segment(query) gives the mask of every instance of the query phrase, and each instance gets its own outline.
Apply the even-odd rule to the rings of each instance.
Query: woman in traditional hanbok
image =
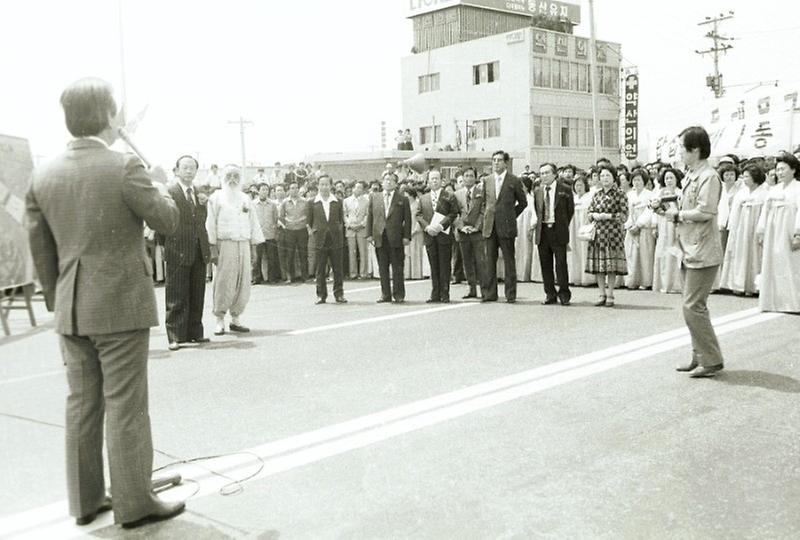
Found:
[[[578,240],[578,231],[581,226],[588,223],[587,210],[592,198],[592,193],[589,193],[586,177],[580,174],[575,177],[572,187],[574,194],[574,214],[570,226],[570,238],[568,258],[570,285],[587,286],[597,283],[594,275],[586,273],[585,269],[588,252],[588,242]]]
[[[411,240],[409,245],[405,246],[406,260],[404,275],[405,279],[423,279],[424,275],[423,268],[423,261],[427,260],[424,245],[423,232],[417,220],[413,218],[411,229]],[[409,200],[411,211],[411,215],[414,216],[419,203],[419,198],[418,194],[414,188],[406,188],[405,193]]]
[[[537,247],[533,245],[533,240],[528,233],[531,225],[531,217],[534,206],[533,196],[528,188],[524,186],[527,202],[527,206],[517,218],[517,226],[518,230],[515,242],[515,254],[516,272],[518,277],[518,281],[523,282],[531,281],[531,266],[533,254]]]
[[[650,206],[654,193],[644,188],[650,177],[644,168],[637,168],[631,174],[631,182],[633,189],[628,193],[629,209],[628,218],[625,224],[625,228],[627,232],[625,240],[625,250],[628,266],[628,273],[625,279],[625,284],[628,289],[651,288],[653,284],[653,271],[655,247],[655,230],[658,223],[654,223],[654,213]]]
[[[759,220],[757,231],[758,237],[763,242],[763,257],[759,288],[759,305],[762,311],[771,311],[800,313],[800,211],[800,180],[800,161],[791,154],[783,152],[777,159],[775,169],[778,183],[770,189]]]
[[[720,288],[730,290],[737,294],[753,295],[758,291],[755,280],[761,270],[762,260],[762,249],[756,238],[756,229],[768,191],[765,181],[766,176],[762,168],[756,165],[748,165],[741,175],[743,187],[738,190],[733,200],[727,222],[728,236],[720,278]]]
[[[653,273],[653,290],[664,293],[682,293],[681,256],[680,248],[675,245],[675,224],[661,213],[656,215],[657,226]],[[674,202],[664,203],[669,207],[679,208],[681,191],[681,181],[683,174],[674,168],[666,167],[661,170],[658,180],[660,190],[657,194],[659,198],[677,196],[678,200]]]

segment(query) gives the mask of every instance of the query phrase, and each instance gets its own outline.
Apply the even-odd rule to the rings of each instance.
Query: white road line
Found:
[[[0,380],[0,385],[22,382],[39,378],[48,377],[56,375],[61,375],[65,374],[65,369],[61,369],[63,370],[59,370],[42,373],[20,377],[2,380]]]
[[[315,462],[468,414],[485,409],[653,356],[688,344],[690,340],[686,331],[682,329],[663,333],[525,372],[410,404],[247,450],[266,460],[264,468],[256,478],[262,478]],[[0,536],[19,533],[21,538],[59,537],[72,538],[110,525],[113,519],[107,514],[100,517],[91,527],[77,528],[71,519],[63,517],[64,506],[62,502],[0,519]],[[746,310],[715,319],[716,334],[721,335],[780,317],[780,313],[760,313],[756,310]],[[188,465],[172,469],[200,483],[200,489],[196,496],[203,496],[215,493],[229,481],[210,474],[204,468]],[[207,467],[234,477],[231,472],[246,474],[257,466],[257,461],[250,457],[240,455],[207,462]],[[165,493],[163,498],[176,499],[182,495],[180,488]],[[53,524],[59,511],[61,519]]]
[[[392,320],[419,315],[422,315],[479,305],[479,303],[458,303],[439,307],[410,311],[400,312],[382,316],[354,320],[315,327],[290,331],[283,335],[302,335],[336,329],[373,323],[383,321]]]

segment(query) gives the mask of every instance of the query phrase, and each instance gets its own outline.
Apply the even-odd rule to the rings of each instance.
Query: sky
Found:
[[[122,9],[126,100],[130,117],[147,106],[147,112],[133,138],[149,161],[168,166],[182,153],[198,156],[202,166],[241,161],[240,130],[235,122],[241,117],[254,123],[245,132],[247,163],[297,162],[314,153],[364,151],[380,148],[380,122],[386,121],[389,143],[402,121],[400,61],[412,47],[412,26],[405,16],[409,0],[227,0],[223,2],[172,0],[0,0],[4,13],[0,44],[0,133],[29,138],[36,160],[59,154],[69,138],[57,98],[68,83],[85,76],[99,76],[114,84],[118,102],[123,100],[118,5]],[[597,38],[622,43],[623,66],[637,66],[640,76],[640,131],[644,132],[713,97],[704,77],[712,72],[711,58],[694,53],[712,44],[702,36],[711,27],[696,25],[706,17],[733,11],[735,17],[721,24],[720,33],[734,37],[733,48],[720,60],[729,94],[744,92],[760,82],[780,80],[783,85],[800,87],[800,3],[792,0],[595,0]],[[574,33],[588,37],[588,0],[573,1],[581,5],[582,21]]]

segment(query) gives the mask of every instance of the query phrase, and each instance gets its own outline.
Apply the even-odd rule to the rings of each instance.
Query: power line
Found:
[[[734,12],[729,10],[728,15],[721,14],[713,18],[707,16],[705,21],[698,23],[698,26],[713,24],[713,29],[705,34],[705,37],[713,40],[714,46],[703,51],[695,50],[695,53],[700,55],[713,54],[714,75],[706,77],[706,85],[713,89],[716,98],[721,97],[724,93],[724,89],[722,83],[722,76],[719,71],[719,57],[721,53],[723,54],[734,47],[724,42],[734,39],[719,34],[718,27],[720,22],[733,18]]]

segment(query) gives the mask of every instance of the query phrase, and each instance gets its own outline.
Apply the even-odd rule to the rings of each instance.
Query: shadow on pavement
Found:
[[[218,540],[235,538],[230,532],[224,531],[213,524],[205,523],[196,523],[183,518],[179,518],[159,523],[148,525],[135,529],[127,530],[115,525],[99,529],[86,534],[90,537],[111,539],[114,538],[139,538],[171,540],[177,538],[190,538],[194,540]]]
[[[230,349],[250,349],[256,347],[256,344],[246,340],[240,339],[236,339],[238,340],[213,341],[198,348],[198,350],[207,350]],[[252,335],[251,331],[248,335]]]
[[[720,381],[726,384],[741,386],[755,387],[787,393],[800,393],[800,381],[791,377],[771,373],[762,371],[746,370],[735,370],[731,371],[725,370],[719,374],[716,378]]]
[[[672,307],[658,306],[642,305],[622,304],[616,303],[612,309],[621,310],[648,311],[672,311],[676,308]]]
[[[242,335],[244,336],[256,338],[264,337],[268,337],[279,336],[283,335],[290,331],[285,329],[259,329],[255,330],[251,329],[249,333]]]

